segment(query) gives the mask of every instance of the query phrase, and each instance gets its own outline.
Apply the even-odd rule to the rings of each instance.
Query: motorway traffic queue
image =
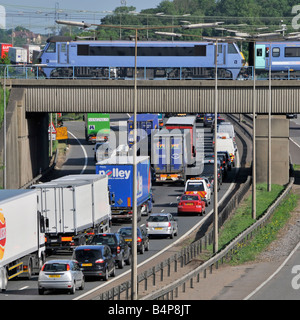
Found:
[[[63,288],[74,294],[77,288],[83,289],[86,276],[95,275],[104,280],[115,275],[115,267],[122,269],[125,264],[131,265],[131,226],[122,227],[115,233],[110,232],[111,226],[116,220],[123,219],[131,220],[133,207],[132,197],[133,169],[132,151],[128,145],[120,157],[116,152],[96,164],[96,174],[70,175],[48,182],[36,184],[24,192],[20,191],[10,195],[0,190],[0,204],[3,211],[0,215],[0,243],[1,247],[0,266],[0,289],[5,292],[9,279],[24,276],[29,277],[40,270],[39,293],[44,294],[47,289]],[[217,129],[219,133],[217,144],[222,146],[218,152],[218,181],[214,182],[214,176],[211,169],[215,159],[211,153],[206,153],[202,164],[204,165],[201,172],[196,172],[195,176],[187,176],[187,169],[194,166],[184,161],[184,190],[177,203],[177,216],[187,216],[191,214],[204,215],[206,207],[210,204],[214,183],[221,184],[227,173],[235,163],[236,148],[233,133],[225,132],[231,125],[227,122],[219,122]],[[178,235],[179,225],[175,215],[167,212],[152,213],[154,207],[152,184],[166,184],[168,180],[173,183],[172,179],[156,180],[158,167],[149,161],[154,158],[151,153],[149,157],[142,155],[138,156],[137,176],[138,220],[143,215],[148,216],[144,225],[138,226],[138,252],[142,254],[150,249],[150,237],[173,237]],[[163,164],[164,149],[168,148],[173,160],[179,164],[178,150],[187,150],[191,160],[196,154],[196,117],[188,116],[184,117],[173,117],[171,121],[164,118],[165,122],[177,127],[168,129],[160,126],[142,138],[147,140],[161,132],[175,130],[183,136],[187,131],[190,138],[188,149],[184,142],[178,146],[178,141],[167,142],[159,135],[159,164]],[[11,243],[11,238],[19,239],[15,234],[22,235],[22,231],[12,228],[12,212],[16,212],[16,205],[32,212],[32,222],[28,219],[29,226],[26,230],[40,235],[29,253],[26,242],[20,240],[17,247]],[[55,261],[45,266],[47,253],[67,249],[74,253],[73,258],[66,261]],[[27,206],[24,200],[30,194],[34,195],[31,198],[36,204]],[[66,285],[59,286],[59,280],[67,279]],[[165,168],[175,164],[165,161]],[[74,284],[74,277],[79,277],[78,282]],[[110,144],[108,139],[102,144]],[[14,248],[19,248],[16,253]],[[152,148],[151,152],[157,152]],[[82,273],[78,272],[78,266]]]

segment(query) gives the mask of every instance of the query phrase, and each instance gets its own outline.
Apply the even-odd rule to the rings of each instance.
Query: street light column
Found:
[[[218,93],[217,89],[218,83],[218,75],[217,77],[218,70],[217,63],[218,63],[217,59],[218,55],[218,41],[216,38],[215,47],[215,107],[214,128],[214,142],[215,140],[214,149],[214,246],[213,250],[215,254],[218,250],[218,195],[217,197],[218,189],[218,183],[217,162],[217,124],[218,102]]]
[[[256,85],[255,64],[255,56],[256,50],[255,45],[256,47],[256,43],[254,40],[253,47],[253,134],[252,149],[253,153],[252,168],[252,217],[255,221],[256,217]]]
[[[137,151],[137,124],[136,120],[137,112],[137,35],[138,31],[135,28],[135,56],[134,79],[134,119],[133,142],[133,201],[132,206],[133,204],[132,221],[132,252],[133,252],[132,256],[131,287],[131,300],[137,300],[137,240],[137,182],[137,163],[136,159]]]

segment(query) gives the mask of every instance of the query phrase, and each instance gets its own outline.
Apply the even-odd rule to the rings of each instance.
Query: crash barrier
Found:
[[[137,291],[139,296],[141,297],[143,292],[147,291],[150,285],[155,286],[171,277],[175,273],[179,272],[179,268],[182,268],[188,264],[211,245],[213,242],[213,228],[201,238],[195,241],[189,245],[183,248],[178,252],[138,275],[137,280],[138,286]],[[219,213],[219,227],[221,227],[228,217],[237,207],[242,200],[247,191],[250,189],[252,177],[248,177],[245,183],[241,185],[237,192],[235,194]],[[131,285],[131,281],[129,280],[98,295],[92,300],[125,300],[130,299]],[[192,275],[186,281],[186,276],[179,280],[169,286],[165,286],[164,289],[160,289],[158,293],[140,299],[158,299],[167,295],[169,300],[169,294],[172,296],[181,285],[185,285],[187,281],[191,281],[191,286],[193,281],[194,276]],[[200,267],[201,270],[197,273],[197,277],[199,277],[200,272],[204,271],[206,276],[206,270],[212,266],[215,262],[211,264],[207,262]],[[167,290],[167,292],[165,288],[171,288]],[[178,281],[180,283],[176,285]]]
[[[256,232],[267,224],[269,219],[275,210],[286,197],[290,192],[294,182],[294,177],[291,177],[289,183],[285,189],[272,205],[267,209],[266,213],[259,218],[257,222],[256,222],[244,231],[227,245],[222,251],[218,253],[210,259],[197,268],[176,281],[169,285],[155,292],[141,298],[141,300],[172,300],[173,298],[178,296],[178,291],[181,286],[184,293],[186,289],[186,284],[190,282],[190,288],[193,288],[193,282],[196,277],[198,283],[200,280],[200,274],[203,273],[205,278],[207,270],[210,270],[211,274],[214,266],[218,268],[219,263],[223,263],[224,257],[226,259],[239,249],[239,244],[244,242],[253,237]]]

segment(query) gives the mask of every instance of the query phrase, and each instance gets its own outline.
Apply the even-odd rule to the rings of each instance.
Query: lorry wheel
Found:
[[[0,268],[0,289],[3,291],[1,292],[5,292],[7,288],[8,278],[7,271],[5,267],[4,268]]]

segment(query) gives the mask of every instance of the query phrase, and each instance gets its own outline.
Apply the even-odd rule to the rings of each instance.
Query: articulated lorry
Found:
[[[108,141],[110,133],[110,116],[109,114],[99,113],[86,113],[85,116],[85,131],[86,141],[87,141],[91,143],[104,142]]]
[[[108,185],[108,180],[106,176],[92,175],[85,175],[71,175],[44,183],[34,185],[30,188],[36,189],[39,193],[41,199],[40,204],[40,210],[47,219],[48,223],[45,234],[46,238],[46,249],[50,251],[55,250],[70,250],[79,245],[83,245],[91,234],[101,232],[107,232],[110,230],[111,218],[111,210],[109,202]]]
[[[190,146],[189,149],[189,154],[187,155],[189,159],[189,165],[194,165],[196,161],[196,136],[197,138],[196,131],[196,116],[187,116],[185,117],[172,117],[168,119],[165,125],[165,128],[169,130],[169,131],[177,129],[184,130],[185,132],[188,131],[190,136],[189,141]]]
[[[18,277],[25,277],[30,279],[33,274],[38,273],[40,269],[45,261],[45,230],[46,220],[38,209],[39,198],[36,190],[20,190],[0,190],[0,289],[4,292],[7,288],[8,280]]]
[[[137,124],[137,154],[144,156],[151,156],[151,137],[158,131],[159,127],[159,119],[157,114],[137,114],[137,120],[136,118]],[[134,117],[133,116],[127,120],[128,144],[131,149],[133,145]]]
[[[188,173],[190,168],[195,164],[195,153],[193,149],[191,132],[189,130],[179,129],[169,130],[163,129],[154,135],[152,144],[151,163],[154,169],[156,182],[185,182],[187,178],[190,174]]]
[[[96,174],[107,176],[110,194],[112,215],[112,219],[132,219],[133,201],[133,156],[121,156],[117,157],[112,157],[97,163],[96,166]],[[143,156],[137,156],[137,210],[138,220],[140,220],[142,214],[146,215],[152,211],[152,194],[151,171],[149,157]]]

